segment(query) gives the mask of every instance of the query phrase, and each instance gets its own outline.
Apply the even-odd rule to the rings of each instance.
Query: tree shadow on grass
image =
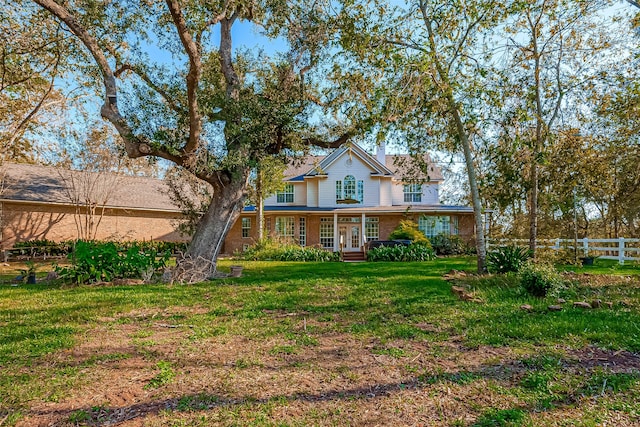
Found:
[[[548,365],[538,365],[530,360],[511,360],[473,370],[460,370],[448,372],[434,372],[411,376],[395,381],[373,383],[369,385],[329,391],[322,393],[295,393],[259,398],[248,396],[232,397],[205,392],[184,394],[179,396],[121,406],[88,406],[79,408],[35,410],[24,415],[38,419],[45,419],[54,425],[67,422],[83,425],[96,426],[116,425],[128,421],[141,421],[146,418],[169,413],[186,413],[198,411],[236,411],[244,409],[256,411],[266,410],[274,405],[285,407],[298,403],[311,405],[329,402],[362,402],[363,406],[378,401],[376,405],[381,405],[380,399],[398,396],[406,391],[435,392],[443,385],[455,392],[455,387],[462,387],[477,381],[492,381],[506,388],[512,388],[518,395],[531,391],[532,398],[525,399],[526,403],[506,408],[502,407],[484,406],[477,402],[460,400],[457,404],[475,420],[472,426],[510,426],[521,425],[528,417],[541,412],[549,412],[575,406],[582,398],[611,396],[637,386],[640,382],[640,375],[636,373],[620,373],[604,370],[597,363],[604,354],[599,351],[596,359],[590,359],[587,370],[583,360],[570,359],[554,361],[554,368],[561,371],[574,370],[577,388],[560,392],[533,393],[539,385],[531,380],[532,374],[544,374]],[[617,357],[616,353],[606,354],[609,362]]]

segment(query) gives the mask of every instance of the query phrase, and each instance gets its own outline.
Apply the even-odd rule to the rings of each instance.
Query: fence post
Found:
[[[557,238],[555,242],[555,244],[554,248],[556,251],[560,250],[560,245],[561,239],[559,238]]]
[[[583,256],[586,257],[588,256],[589,251],[588,238],[586,237],[584,237],[583,242],[583,252],[584,252]]]
[[[619,263],[620,265],[624,265],[625,257],[625,239],[622,237],[619,238],[618,251],[618,257]]]

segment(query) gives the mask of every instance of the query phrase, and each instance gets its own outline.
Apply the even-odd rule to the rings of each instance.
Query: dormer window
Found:
[[[404,196],[404,203],[422,203],[422,184],[409,184],[403,186]]]
[[[356,204],[363,203],[364,183],[362,180],[356,180],[353,175],[348,175],[341,181],[336,181],[336,203],[343,204]]]
[[[276,193],[277,197],[277,203],[293,203],[294,201],[294,188],[293,184],[286,184],[283,190]]]

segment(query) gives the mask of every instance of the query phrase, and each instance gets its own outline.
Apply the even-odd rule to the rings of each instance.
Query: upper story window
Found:
[[[404,202],[409,203],[418,203],[422,202],[422,184],[409,184],[403,186],[404,196]]]
[[[363,203],[364,187],[364,182],[361,180],[356,180],[353,175],[348,175],[341,181],[336,181],[336,203]]]
[[[286,184],[283,190],[276,193],[277,197],[277,203],[293,203],[294,201],[294,188],[293,184]]]

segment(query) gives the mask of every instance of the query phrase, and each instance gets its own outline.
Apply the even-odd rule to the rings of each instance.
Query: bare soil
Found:
[[[195,337],[192,328],[169,323],[166,318],[174,312],[199,311],[195,308],[180,307],[158,313],[142,310],[135,311],[120,319],[102,319],[105,323],[87,332],[77,346],[49,358],[45,364],[80,368],[78,385],[54,401],[33,401],[18,426],[112,425],[125,426],[206,425],[432,426],[472,425],[486,408],[527,410],[538,425],[563,425],[569,419],[579,420],[590,407],[598,407],[594,398],[577,396],[577,401],[540,412],[504,389],[518,383],[527,370],[521,361],[525,356],[507,348],[465,348],[458,336],[441,343],[402,341],[381,344],[375,339],[334,332],[314,334],[315,343],[297,347],[283,339],[257,340],[239,336]],[[625,351],[613,352],[590,347],[580,350],[557,349],[566,355],[563,369],[587,373],[599,368],[614,372],[639,372],[640,356]],[[157,389],[148,385],[160,372],[157,361],[168,361],[176,376]],[[323,326],[296,314],[285,318],[293,325],[293,332],[304,335],[306,329]],[[635,421],[622,411],[601,415],[615,426],[633,426]],[[272,313],[274,318],[284,318],[286,313]],[[425,325],[426,329],[437,329],[436,325]]]

